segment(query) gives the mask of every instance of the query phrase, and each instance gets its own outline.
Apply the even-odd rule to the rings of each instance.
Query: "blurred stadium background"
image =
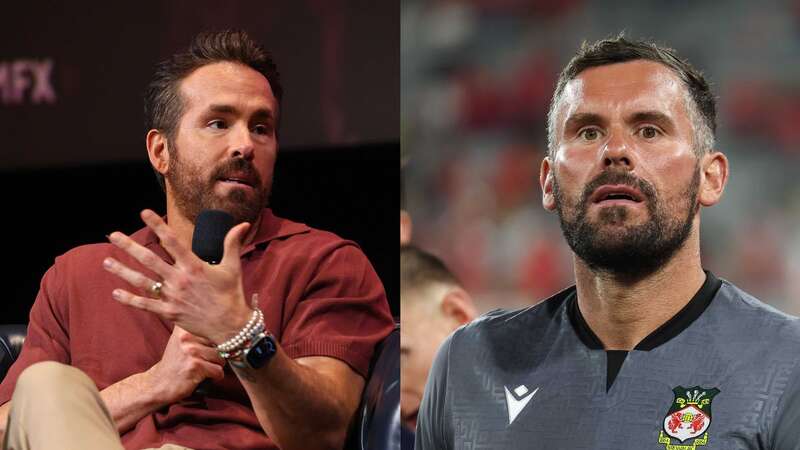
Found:
[[[591,41],[625,32],[628,37],[651,39],[674,48],[707,76],[718,99],[718,147],[729,157],[733,171],[722,203],[702,212],[702,249],[704,266],[783,311],[800,314],[800,185],[797,175],[800,150],[800,1],[711,1],[463,0],[403,0],[401,10],[401,139],[405,202],[414,222],[414,243],[441,256],[475,295],[480,309],[527,306],[572,283],[571,254],[561,235],[557,217],[542,210],[538,181],[539,165],[546,149],[545,115],[558,73],[584,40]]]

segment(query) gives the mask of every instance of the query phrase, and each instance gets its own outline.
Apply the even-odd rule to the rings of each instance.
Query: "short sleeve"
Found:
[[[775,419],[775,426],[773,430],[772,439],[773,445],[766,447],[775,450],[800,450],[800,376],[798,376],[798,370],[800,370],[800,365],[798,365],[793,372],[794,376],[790,377],[790,382],[779,403]]]
[[[17,379],[22,371],[32,364],[43,361],[54,361],[70,364],[69,350],[69,341],[66,309],[66,299],[61,298],[61,293],[56,264],[47,271],[42,280],[39,292],[31,309],[26,338],[19,356],[6,375],[0,386],[0,404],[4,404],[11,399]]]
[[[315,249],[318,253],[309,257],[309,266],[302,270],[309,276],[300,278],[305,284],[302,296],[282,332],[281,344],[285,352],[292,358],[308,356],[327,356],[342,360],[363,376],[367,376],[370,360],[375,346],[390,333],[394,325],[382,283],[366,257],[356,245],[348,241],[338,240]]]
[[[453,336],[451,334],[442,344],[439,349],[432,365],[426,385],[418,416],[415,440],[415,450],[439,450],[452,449],[452,442],[446,438],[449,434],[445,418],[447,395],[447,384],[449,365],[450,352]]]

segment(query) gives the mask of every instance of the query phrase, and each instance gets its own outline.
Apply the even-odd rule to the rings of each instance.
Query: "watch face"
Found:
[[[254,346],[249,349],[246,355],[246,361],[251,367],[256,369],[260,368],[272,357],[276,350],[275,344],[271,336],[265,336],[257,341]]]

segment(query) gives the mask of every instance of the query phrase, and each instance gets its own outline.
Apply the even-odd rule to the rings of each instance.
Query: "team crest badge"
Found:
[[[679,386],[672,389],[675,396],[674,402],[663,420],[663,427],[659,434],[658,443],[665,443],[665,450],[693,450],[708,443],[708,435],[707,431],[712,421],[711,403],[713,398],[721,391],[716,388],[703,388],[696,386],[689,388]]]

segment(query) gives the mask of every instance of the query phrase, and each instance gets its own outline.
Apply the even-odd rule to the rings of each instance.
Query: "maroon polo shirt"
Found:
[[[332,234],[274,216],[270,210],[264,210],[256,239],[243,250],[242,265],[244,291],[247,296],[258,293],[266,324],[289,357],[326,356],[344,361],[362,376],[366,376],[374,346],[392,331],[393,322],[382,285],[367,259],[355,243],[344,240]],[[151,313],[124,306],[111,298],[112,289],[123,287],[135,292],[135,288],[101,268],[104,258],[111,256],[131,267],[153,275],[131,257],[110,244],[93,244],[76,248],[59,257],[43,277],[39,293],[31,310],[27,338],[21,353],[0,386],[0,404],[9,401],[19,375],[23,369],[38,361],[53,360],[77,367],[88,375],[100,390],[133,374],[146,371],[160,360],[174,326]],[[173,443],[196,449],[277,449],[260,427],[249,400],[237,377],[226,367],[226,379],[212,384],[204,401],[192,398],[167,406],[143,418],[121,438],[126,449],[139,449]],[[171,262],[154,233],[145,227],[132,235],[134,239]]]

